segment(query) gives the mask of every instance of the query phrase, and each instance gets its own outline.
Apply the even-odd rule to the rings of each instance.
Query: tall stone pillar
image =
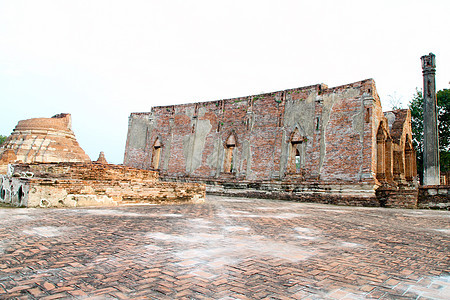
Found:
[[[439,185],[440,183],[439,154],[437,112],[437,103],[435,85],[435,55],[430,53],[421,57],[422,64],[424,85],[423,90],[423,106],[424,136],[423,169],[424,170],[423,179],[424,185]]]

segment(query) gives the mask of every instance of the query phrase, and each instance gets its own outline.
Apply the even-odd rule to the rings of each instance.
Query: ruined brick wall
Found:
[[[0,202],[8,203],[15,206],[36,207],[67,207],[90,206],[110,206],[131,203],[192,203],[203,202],[205,195],[205,188],[203,184],[191,183],[161,182],[156,171],[141,170],[116,165],[73,163],[34,163],[32,164],[19,164],[13,165],[13,173],[8,176],[0,176]]]
[[[303,181],[344,181],[357,182],[374,180],[374,135],[377,129],[376,118],[382,116],[381,107],[372,79],[334,88],[328,88],[323,84],[253,96],[232,99],[162,107],[154,107],[150,113],[137,113],[130,116],[129,127],[124,164],[140,168],[152,169],[155,141],[159,140],[161,147],[158,168],[164,174],[175,176],[188,176],[198,178],[233,178],[249,180],[282,180],[294,177]],[[227,156],[227,141],[232,134],[235,140],[235,144],[232,150],[233,168],[230,173],[225,169]],[[292,168],[293,151],[298,151],[298,164]],[[298,136],[297,141],[292,141],[293,136]]]
[[[412,182],[415,176],[412,167],[412,154],[410,115],[408,110],[393,111],[387,114],[383,113],[380,100],[373,79],[331,88],[322,84],[258,95],[224,100],[152,108],[150,113],[131,113],[124,161],[125,165],[146,169],[158,169],[165,180],[207,182],[210,193],[250,195],[291,198],[301,201],[326,196],[328,203],[358,203],[372,205],[377,202],[397,203],[401,206],[413,206],[417,188]],[[392,195],[412,188],[410,200],[403,203]],[[393,187],[379,199],[375,190],[381,186]],[[255,191],[254,186],[260,186],[260,191]],[[306,191],[315,194],[310,197]]]
[[[94,163],[86,164],[64,162],[62,163],[45,163],[17,164],[14,165],[14,170],[15,176],[22,176],[22,174],[31,173],[33,177],[42,178],[58,178],[59,180],[66,179],[95,180],[100,181],[108,180],[123,181],[133,181],[154,182],[158,180],[159,176],[158,172],[131,168],[118,165]]]
[[[441,185],[437,186],[422,186],[419,188],[418,207],[426,209],[443,209],[450,210],[450,185]]]

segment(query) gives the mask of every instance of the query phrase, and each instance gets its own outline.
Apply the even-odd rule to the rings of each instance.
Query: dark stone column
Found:
[[[440,181],[439,156],[438,134],[437,117],[437,103],[435,85],[435,55],[431,53],[429,55],[425,55],[421,57],[422,64],[424,85],[423,92],[423,109],[424,131],[424,139],[423,166],[424,172],[423,177],[424,185],[439,185]]]

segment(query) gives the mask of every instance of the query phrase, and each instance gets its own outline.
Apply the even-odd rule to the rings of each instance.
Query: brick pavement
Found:
[[[441,211],[345,207],[278,201],[208,196],[205,204],[161,206],[157,205],[72,209],[16,209],[0,208],[0,299],[62,299],[66,298],[87,299],[321,299],[450,299],[449,250],[450,212]]]

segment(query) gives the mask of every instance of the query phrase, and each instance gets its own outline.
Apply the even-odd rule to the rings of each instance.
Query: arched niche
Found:
[[[404,148],[405,154],[404,153],[405,161],[405,177],[407,181],[412,181],[416,175],[417,173],[416,158],[416,154],[414,149],[412,145],[412,140],[410,134],[406,135],[405,146],[405,150]]]
[[[231,133],[228,137],[225,143],[225,149],[224,168],[224,172],[229,173],[231,173],[235,171],[236,166],[235,161],[235,157],[234,152],[236,147],[237,141],[236,137],[234,133]]]
[[[152,153],[152,162],[151,167],[154,169],[159,169],[160,159],[161,154],[162,144],[158,136],[155,140],[154,144],[153,142]]]
[[[381,121],[377,131],[377,137],[376,135],[377,145],[377,167],[376,178],[380,181],[384,182],[393,180],[393,157],[392,140],[389,134],[387,122]]]
[[[306,138],[303,133],[301,127],[296,126],[292,133],[291,132],[290,138],[288,144],[288,164],[287,169],[288,173],[292,174],[301,173],[304,168],[305,162]]]

